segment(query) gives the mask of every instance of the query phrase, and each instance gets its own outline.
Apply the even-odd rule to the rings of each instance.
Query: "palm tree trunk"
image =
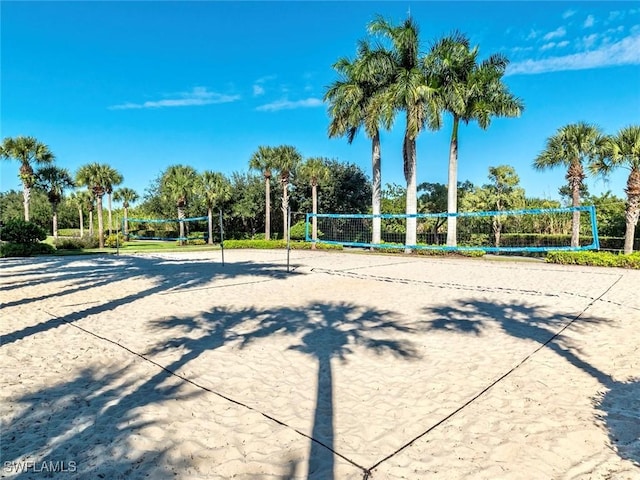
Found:
[[[312,245],[312,249],[316,249],[317,233],[317,216],[316,218],[317,212],[317,185],[314,181],[312,184],[312,211],[314,215],[312,219],[312,238],[313,242]]]
[[[210,206],[208,209],[208,242],[206,242],[210,245],[213,245],[213,226],[212,209]]]
[[[53,206],[52,211],[53,209],[52,222],[52,226],[54,240],[58,238],[58,223],[57,206]]]
[[[572,228],[571,247],[578,247],[579,245],[580,216],[580,212],[576,210],[573,212],[572,223]],[[580,199],[579,184],[575,182],[572,189],[572,205],[576,207],[580,206]]]
[[[97,197],[97,204],[98,226],[98,232],[99,248],[104,248],[104,235],[103,214],[102,195]]]
[[[93,212],[91,209],[89,212],[89,233],[92,237],[94,233],[93,216]]]
[[[289,201],[288,196],[288,181],[285,179],[282,183],[283,190],[282,197],[282,204],[281,209],[283,213],[283,239],[287,240],[288,236],[288,205]]]
[[[107,194],[108,198],[108,227],[109,235],[113,234],[112,233],[112,196],[110,192]]]
[[[184,209],[178,205],[177,209],[178,213],[179,225],[179,235],[180,239],[179,242],[181,246],[185,245],[185,239],[184,241],[185,233],[185,228],[183,219],[185,218]]]
[[[129,241],[128,226],[128,207],[124,205],[123,206],[124,213],[123,226],[123,232],[125,241]]]
[[[270,177],[265,176],[265,240],[270,240]]]
[[[80,226],[80,237],[83,237],[84,235],[83,215],[83,213],[81,205],[78,209]]]
[[[457,184],[458,150],[458,136],[459,118],[454,115],[453,129],[450,144],[450,150],[448,170],[447,210],[448,213],[457,213]],[[447,216],[447,246],[457,246],[457,217],[453,216]]]
[[[404,160],[404,172],[407,185],[406,202],[406,214],[415,216],[406,218],[405,253],[411,253],[412,249],[408,246],[416,245],[417,229],[417,221],[415,215],[417,212],[417,193],[416,170],[416,150],[415,139],[411,139],[406,133],[405,135],[403,152]]]
[[[375,216],[381,214],[381,161],[380,138],[379,133],[377,130],[372,138],[372,174],[373,178],[372,189],[372,205],[373,221],[372,244],[381,244],[381,218]]]
[[[24,217],[25,221],[29,221],[30,219],[30,213],[29,208],[31,192],[31,187],[26,184],[23,184],[23,197],[24,213]]]

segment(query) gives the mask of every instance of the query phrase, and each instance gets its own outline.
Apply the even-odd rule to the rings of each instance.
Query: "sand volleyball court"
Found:
[[[560,266],[532,262],[424,258],[347,253],[291,251],[292,272],[286,270],[286,251],[225,251],[226,266],[221,265],[219,252],[122,256],[4,259],[0,261],[0,297],[1,301],[0,402],[2,476],[9,478],[208,479],[640,479],[640,271]]]

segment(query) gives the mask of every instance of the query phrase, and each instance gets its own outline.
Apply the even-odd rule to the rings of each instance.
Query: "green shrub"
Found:
[[[43,243],[20,243],[9,242],[0,244],[0,257],[25,257],[42,254],[51,254],[55,252],[55,248],[51,245]]]
[[[54,241],[55,247],[59,250],[78,250],[85,249],[98,248],[99,244],[98,238],[93,235],[86,234],[82,237],[60,238]]]
[[[124,235],[120,232],[116,234],[112,233],[105,238],[104,245],[107,248],[116,248],[120,246],[123,246],[124,242]]]
[[[192,239],[188,239],[187,241],[187,245],[205,245],[208,243],[202,238],[194,238]]]
[[[287,242],[283,240],[225,240],[224,244],[224,248],[233,249],[251,248],[256,249],[283,249],[287,247]],[[307,250],[312,248],[312,243],[308,242],[292,241],[290,244],[291,249],[302,250]],[[343,249],[342,245],[326,244],[319,243],[315,245],[317,249],[328,250],[341,250]]]
[[[25,244],[36,243],[45,240],[47,237],[46,231],[35,223],[17,219],[13,219],[7,221],[1,229],[0,232],[0,238],[4,241],[20,244]]]
[[[609,252],[602,252],[584,251],[580,252],[564,251],[553,251],[546,254],[545,262],[567,265],[601,266],[606,267],[616,267],[623,268],[640,269],[640,251],[629,255],[617,254]]]

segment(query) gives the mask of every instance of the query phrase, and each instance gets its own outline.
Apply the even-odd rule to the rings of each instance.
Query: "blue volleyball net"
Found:
[[[599,246],[595,206],[590,206],[543,209],[447,213],[421,213],[413,215],[397,214],[307,214],[306,240],[355,247],[419,249],[458,251],[481,250],[487,252],[540,252],[562,250],[598,250]],[[417,223],[416,234],[417,240],[415,245],[405,245],[407,218],[415,218]],[[456,217],[456,246],[447,246],[447,225],[449,217]],[[373,243],[373,223],[375,216],[381,220],[381,243]],[[579,246],[571,246],[573,218],[579,221]],[[317,240],[311,238],[311,223],[315,217],[317,225]]]

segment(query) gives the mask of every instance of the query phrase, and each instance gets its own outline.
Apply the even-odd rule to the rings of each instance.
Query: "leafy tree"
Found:
[[[312,190],[312,214],[318,214],[317,190],[319,184],[323,184],[329,179],[329,171],[324,158],[313,157],[306,160],[300,167],[299,173],[302,180],[306,180],[310,183]],[[312,223],[312,239],[317,241],[317,219],[314,215]],[[312,245],[315,249],[315,244]]]
[[[173,165],[167,169],[162,178],[162,187],[166,196],[174,202],[176,207],[179,221],[179,233],[181,246],[185,244],[185,227],[183,219],[185,218],[185,211],[190,199],[194,193],[194,189],[198,175],[193,167],[181,165]]]
[[[112,180],[111,173],[112,168],[105,164],[100,164],[95,162],[80,167],[76,174],[76,185],[88,187],[96,201],[98,220],[98,232],[99,248],[104,248],[104,234],[103,211],[103,198]]]
[[[111,166],[107,166],[105,174],[106,176],[107,182],[105,186],[105,191],[107,195],[108,203],[108,227],[110,236],[112,232],[112,196],[114,187],[122,183],[123,181],[123,177],[120,172],[119,172]]]
[[[31,191],[36,182],[36,177],[33,166],[36,165],[47,165],[53,163],[55,158],[48,146],[40,142],[33,137],[26,136],[18,136],[14,138],[5,138],[0,148],[0,158],[9,160],[13,159],[19,161],[21,164],[19,172],[19,177],[23,185],[24,221],[30,221],[30,211],[29,207],[30,203]]]
[[[389,103],[384,100],[382,93],[392,80],[393,65],[390,53],[381,48],[372,49],[367,42],[361,41],[358,45],[357,57],[353,62],[343,56],[333,66],[340,78],[329,87],[324,97],[325,102],[329,102],[329,114],[331,118],[329,129],[329,137],[346,136],[349,143],[352,143],[360,128],[364,127],[367,136],[372,141],[372,212],[375,216],[381,212],[381,169],[380,124],[389,130],[393,120],[394,110]],[[381,243],[381,219],[374,217],[372,243]]]
[[[274,148],[273,153],[273,169],[279,173],[280,181],[282,187],[281,208],[283,216],[283,238],[287,238],[289,202],[289,186],[290,180],[302,159],[301,155],[295,147],[288,145],[283,145]]]
[[[508,62],[507,58],[500,54],[493,54],[485,61],[478,63],[478,47],[471,48],[469,38],[458,31],[449,36],[444,37],[435,43],[427,57],[426,67],[430,74],[435,77],[438,87],[438,93],[444,110],[452,115],[453,123],[450,146],[448,177],[448,200],[447,213],[457,213],[458,132],[460,120],[466,124],[475,120],[483,130],[488,128],[493,117],[518,117],[524,109],[524,103],[512,94],[502,81]],[[458,219],[454,216],[449,216],[447,222],[447,246],[457,245],[456,225]]]
[[[585,202],[595,206],[598,229],[599,234],[604,236],[619,237],[624,237],[626,225],[625,214],[625,200],[614,195],[609,191],[598,196],[592,195],[585,198]]]
[[[270,241],[270,219],[271,215],[270,208],[271,200],[270,187],[270,183],[275,160],[274,157],[275,153],[273,147],[263,146],[259,146],[257,151],[251,156],[249,163],[250,168],[261,172],[264,177],[265,185],[265,239]]]
[[[52,208],[52,232],[54,238],[58,239],[58,208],[63,198],[64,190],[68,188],[72,188],[74,184],[68,169],[61,168],[52,165],[44,167],[37,171],[36,178],[36,185],[46,191],[50,203]]]
[[[416,153],[416,139],[426,125],[433,129],[440,129],[439,106],[436,86],[425,72],[423,59],[420,55],[420,47],[418,26],[410,16],[402,24],[395,26],[379,16],[369,26],[369,32],[390,42],[392,47],[390,51],[393,66],[391,74],[393,78],[391,83],[382,95],[387,108],[392,108],[405,112],[405,132],[403,146],[404,175],[407,183],[406,212],[409,215],[417,213]],[[415,217],[407,218],[405,245],[416,245],[417,225]]]
[[[231,186],[229,181],[222,173],[210,171],[205,171],[198,177],[197,188],[204,198],[208,213],[208,244],[213,245],[213,215],[212,213],[214,208],[221,208],[224,202],[228,201],[231,195]]]
[[[627,197],[625,217],[626,222],[624,252],[626,254],[632,253],[636,226],[640,215],[640,125],[633,125],[622,128],[615,136],[608,137],[604,143],[603,156],[599,161],[592,164],[593,169],[606,174],[613,169],[620,167],[628,169],[630,173],[628,177],[625,192]]]
[[[124,232],[123,232],[125,240],[128,240],[128,211],[130,204],[137,201],[139,197],[136,191],[130,188],[124,187],[117,190],[113,193],[113,199],[116,201],[122,202],[124,213]]]
[[[566,178],[572,192],[572,206],[576,207],[580,206],[580,190],[586,176],[584,170],[585,164],[593,164],[601,154],[605,138],[598,127],[582,122],[570,124],[560,128],[553,136],[547,139],[546,146],[542,153],[538,155],[533,164],[534,168],[541,170],[564,165],[567,169]],[[574,211],[572,221],[572,230],[571,247],[579,247],[580,211]]]
[[[231,176],[231,198],[234,200],[231,206],[232,232],[237,232],[241,231],[248,232],[252,238],[260,227],[259,218],[260,213],[264,212],[265,206],[265,186],[262,180],[259,176],[248,173],[234,172]]]

